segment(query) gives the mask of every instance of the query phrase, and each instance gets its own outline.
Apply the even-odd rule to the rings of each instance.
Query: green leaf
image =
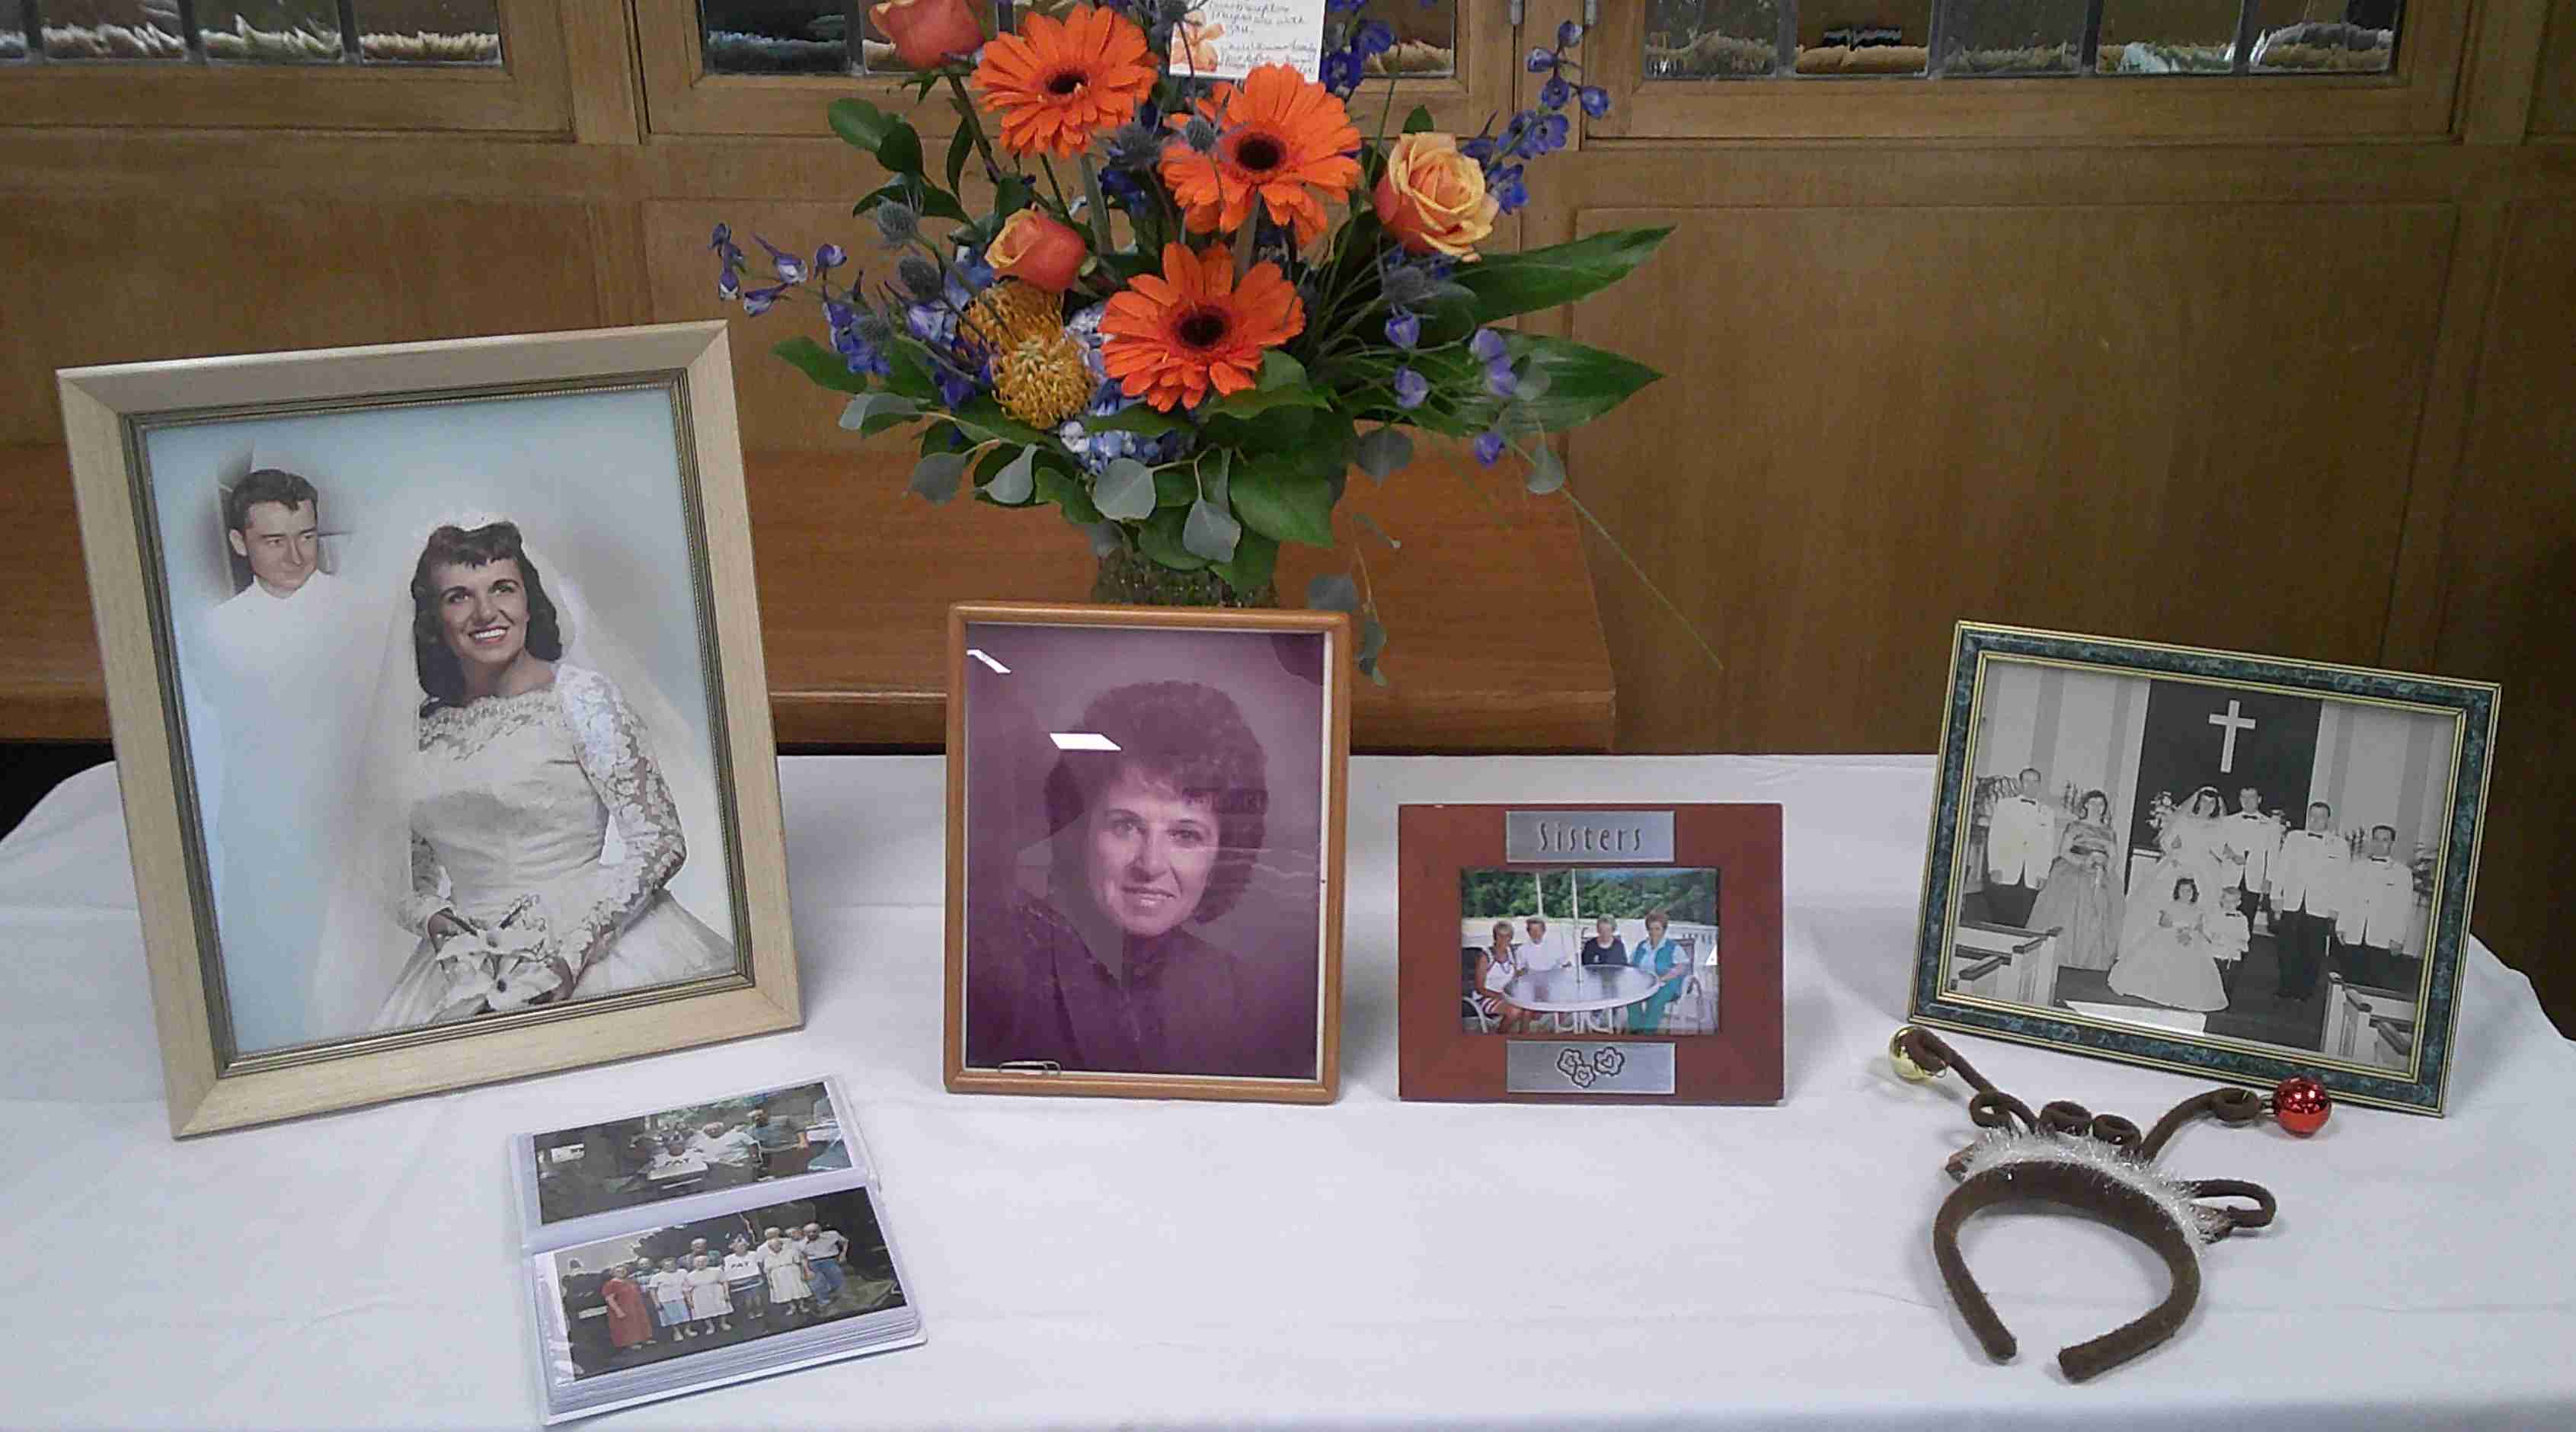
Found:
[[[1512,352],[1545,380],[1545,395],[1534,400],[1514,402],[1512,412],[1528,416],[1542,431],[1555,432],[1576,427],[1608,412],[1663,375],[1644,364],[1569,340],[1542,335],[1522,335],[1511,339]]]
[[[997,183],[994,216],[997,225],[999,220],[1028,207],[1034,202],[1034,182],[1023,175],[1006,175]]]
[[[1307,475],[1325,479],[1332,484],[1334,497],[1337,502],[1347,478],[1356,439],[1355,427],[1350,418],[1339,412],[1328,411],[1314,416],[1302,444],[1294,449],[1299,459],[1299,470]],[[1304,416],[1290,412],[1281,416]]]
[[[955,497],[968,464],[967,455],[960,453],[931,453],[919,459],[908,488],[934,504],[944,504]]]
[[[1157,507],[1187,507],[1200,496],[1200,487],[1186,467],[1167,467],[1155,470],[1155,486]]]
[[[1217,504],[1203,497],[1190,505],[1182,528],[1182,543],[1190,551],[1215,564],[1232,560],[1243,531],[1241,523]]]
[[[1138,530],[1138,546],[1145,556],[1160,565],[1180,571],[1195,571],[1210,565],[1207,559],[1188,549],[1182,535],[1184,517],[1181,508],[1168,508],[1155,514],[1154,519]]]
[[[815,384],[839,392],[857,394],[870,391],[867,376],[850,371],[844,358],[809,337],[799,337],[781,341],[772,346],[772,353],[796,366]]]
[[[1090,494],[1078,477],[1047,463],[1039,463],[1036,468],[1034,485],[1037,501],[1056,503],[1069,523],[1087,528],[1103,524],[1105,520],[1092,501]]]
[[[894,127],[903,122],[863,99],[843,98],[831,102],[827,108],[827,118],[832,131],[847,143],[874,154]]]
[[[873,391],[853,397],[838,421],[841,428],[857,431],[864,437],[919,416],[919,406],[912,400],[889,392]]]
[[[1359,439],[1355,451],[1355,464],[1372,479],[1380,482],[1410,464],[1415,448],[1408,434],[1398,427],[1389,425],[1378,427]]]
[[[1407,116],[1403,124],[1401,132],[1407,134],[1426,132],[1433,128],[1434,120],[1431,110],[1426,106],[1417,105]]]
[[[938,401],[938,388],[932,377],[931,359],[915,340],[898,334],[894,343],[883,351],[890,370],[883,383],[887,389],[926,405]]]
[[[1094,504],[1104,517],[1121,520],[1143,520],[1153,515],[1157,504],[1154,476],[1151,469],[1131,458],[1119,458],[1111,461],[1095,484],[1092,495]]]
[[[1305,367],[1285,351],[1275,348],[1265,352],[1256,385],[1258,391],[1272,391],[1295,386],[1307,386],[1309,381]]]
[[[1410,306],[1422,319],[1421,345],[1435,348],[1465,340],[1480,324],[1477,294],[1457,281],[1450,281],[1434,285],[1425,298]]]
[[[1474,293],[1478,321],[1489,323],[1517,314],[1567,304],[1615,283],[1641,265],[1672,230],[1669,226],[1615,231],[1563,244],[1486,256],[1477,263],[1460,266],[1451,281]]]
[[[970,400],[955,410],[954,418],[958,425],[975,438],[1006,441],[1035,446],[1045,446],[1051,441],[1050,436],[1008,415],[994,399],[979,396]]]
[[[1100,417],[1081,416],[1076,419],[1088,433],[1123,432],[1157,436],[1183,430],[1189,426],[1185,421],[1140,403],[1114,414]]]
[[[919,134],[909,122],[896,120],[879,142],[875,152],[881,164],[891,172],[917,177],[922,173],[923,155]]]
[[[929,217],[950,219],[962,223],[970,222],[972,218],[955,196],[924,181],[917,181],[913,202],[917,211]]]
[[[1334,545],[1330,516],[1333,501],[1330,483],[1296,471],[1293,460],[1272,456],[1259,456],[1239,464],[1233,476],[1230,495],[1236,513],[1247,526],[1279,541],[1296,541],[1327,548]]]
[[[1017,506],[1029,502],[1035,490],[1034,465],[1037,449],[1023,446],[1001,469],[986,482],[983,491],[995,502],[1008,506]]]
[[[1213,565],[1213,570],[1239,592],[1254,591],[1269,583],[1273,578],[1279,545],[1277,541],[1260,533],[1246,529],[1241,532],[1231,560]]]
[[[1200,431],[1200,448],[1227,448],[1249,453],[1290,453],[1305,450],[1320,409],[1292,405],[1283,406],[1249,417],[1218,415],[1209,418]]]
[[[944,169],[947,186],[950,191],[956,191],[960,186],[964,169],[974,150],[972,123],[961,116],[961,122],[955,131],[947,153]]]
[[[1242,391],[1206,404],[1199,410],[1203,417],[1248,418],[1280,407],[1323,408],[1330,406],[1328,398],[1310,385],[1278,388],[1255,388]]]

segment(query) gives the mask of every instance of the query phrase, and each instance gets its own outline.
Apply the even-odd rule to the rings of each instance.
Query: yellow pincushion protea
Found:
[[[1033,427],[1051,428],[1082,410],[1095,387],[1079,344],[1063,327],[1059,297],[1031,285],[1007,278],[988,287],[964,314],[964,328],[989,351],[996,396],[1010,416]]]

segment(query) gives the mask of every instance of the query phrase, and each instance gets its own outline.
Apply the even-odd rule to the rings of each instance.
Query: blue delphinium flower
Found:
[[[1507,445],[1504,435],[1497,430],[1488,429],[1474,440],[1473,449],[1475,457],[1481,465],[1489,467],[1498,462]]]
[[[943,366],[936,371],[935,382],[944,404],[953,409],[963,404],[977,392],[977,385],[963,375],[952,371]]]
[[[1480,327],[1471,337],[1468,346],[1470,354],[1480,362],[1489,364],[1508,355],[1506,343],[1500,333],[1489,327]]]
[[[1564,148],[1569,139],[1570,121],[1562,113],[1548,113],[1538,117],[1528,130],[1522,148],[1528,157],[1538,157]]]
[[[1573,87],[1561,74],[1551,76],[1541,87],[1540,102],[1543,107],[1551,110],[1562,109],[1573,97]]]
[[[754,235],[755,239],[766,251],[780,285],[793,285],[802,283],[807,273],[803,258],[779,249],[760,236]]]
[[[1580,88],[1578,99],[1581,108],[1588,117],[1599,118],[1607,114],[1611,106],[1608,91],[1598,86],[1586,85]]]
[[[1372,19],[1359,25],[1354,32],[1350,48],[1364,58],[1384,53],[1395,47],[1396,39],[1393,30],[1383,22]]]
[[[1528,52],[1525,63],[1529,73],[1553,73],[1560,63],[1560,57],[1553,51],[1545,47],[1534,47]]]
[[[1569,20],[1561,23],[1556,36],[1556,47],[1559,51],[1575,48],[1580,42],[1584,33],[1583,26],[1575,21]]]
[[[990,287],[996,280],[996,272],[986,261],[982,250],[961,244],[954,252],[952,259],[952,276],[963,286],[966,296],[971,297]]]
[[[1385,325],[1385,335],[1388,342],[1398,348],[1409,350],[1417,346],[1420,338],[1421,322],[1419,316],[1406,310],[1398,309]]]
[[[740,296],[741,290],[739,274],[733,266],[728,264],[721,267],[717,284],[717,291],[720,298],[728,302],[734,301]]]
[[[1521,165],[1515,164],[1490,170],[1487,174],[1488,191],[1496,199],[1500,213],[1514,213],[1527,204],[1528,198]]]
[[[782,283],[743,291],[741,299],[745,315],[756,317],[766,312],[787,289],[789,285]]]
[[[840,245],[826,243],[817,252],[813,267],[819,273],[827,273],[832,269],[847,263],[847,252]]]
[[[1430,387],[1428,380],[1419,372],[1409,367],[1399,367],[1393,377],[1393,389],[1399,409],[1411,410],[1420,407],[1429,395]]]
[[[1364,80],[1365,68],[1363,58],[1353,50],[1336,48],[1323,55],[1319,79],[1324,88],[1338,98],[1348,98]]]

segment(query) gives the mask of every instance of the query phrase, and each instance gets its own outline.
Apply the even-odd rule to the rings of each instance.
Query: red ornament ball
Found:
[[[2332,1100],[2328,1091],[2318,1080],[2304,1076],[2294,1076],[2283,1080],[2277,1085],[2272,1098],[2273,1111],[2277,1122],[2289,1133],[2301,1137],[2313,1135],[2326,1124],[2331,1114]]]

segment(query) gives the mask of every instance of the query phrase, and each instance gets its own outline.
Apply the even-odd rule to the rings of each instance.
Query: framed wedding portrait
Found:
[[[1338,1091],[1342,869],[1351,650],[1349,618],[1336,612],[965,604],[950,609],[946,1086],[955,1091],[1330,1102]]]
[[[800,1020],[772,742],[725,328],[696,324],[69,369],[59,375],[174,1134],[192,1134],[794,1026]]]
[[[2499,689],[2490,683],[1962,622],[1956,632],[1911,1001],[1916,1021],[2270,1087],[2284,1076],[2309,1075],[2352,1102],[2437,1115],[2444,1110]]]
[[[1770,1103],[1784,1093],[1782,994],[1782,810],[1772,804],[1576,805],[1407,804],[1399,808],[1399,1092],[1402,1099],[1593,1103]]]

